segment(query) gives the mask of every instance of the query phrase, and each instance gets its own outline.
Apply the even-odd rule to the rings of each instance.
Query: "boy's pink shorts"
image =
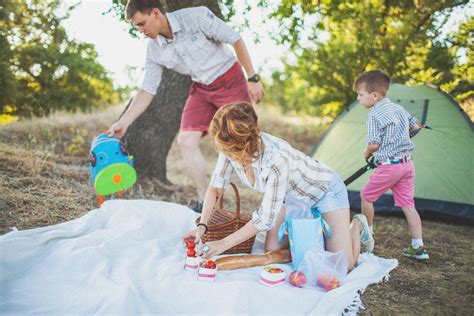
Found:
[[[405,163],[381,165],[377,167],[370,177],[368,181],[361,192],[361,197],[370,202],[374,202],[383,194],[391,188],[395,202],[395,206],[403,208],[415,208],[414,197],[414,189],[415,169],[413,161],[409,161]]]
[[[207,132],[210,123],[216,111],[224,105],[236,102],[246,102],[251,103],[248,91],[247,81],[243,73],[240,63],[236,62],[229,70],[215,80],[209,85],[193,82],[189,92],[189,95],[183,110],[180,127],[180,131],[198,131]]]

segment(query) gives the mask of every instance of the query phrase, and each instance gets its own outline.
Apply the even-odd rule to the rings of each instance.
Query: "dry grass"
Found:
[[[96,206],[94,193],[88,183],[88,167],[87,154],[90,141],[94,135],[107,128],[120,112],[119,107],[101,113],[72,115],[59,115],[38,120],[13,123],[0,129],[0,233],[6,233],[15,225],[19,230],[55,224],[76,218],[83,215]],[[369,287],[362,298],[368,308],[361,313],[367,315],[394,314],[413,315],[436,314],[471,315],[474,304],[474,250],[474,231],[471,226],[454,225],[436,221],[424,220],[424,238],[430,252],[431,260],[425,263],[416,262],[404,258],[400,252],[408,244],[409,238],[404,218],[378,216],[375,223],[376,237],[375,253],[380,256],[399,259],[399,266],[391,275],[389,282]],[[168,158],[169,178],[174,185],[163,185],[157,181],[141,180],[132,189],[125,191],[125,198],[157,199],[187,204],[194,200],[194,192],[190,180],[186,177],[179,151],[174,143]],[[314,118],[298,118],[282,115],[270,107],[259,110],[262,129],[287,139],[299,149],[307,153],[317,140],[325,126]],[[243,209],[247,214],[258,205],[261,196],[241,187]],[[209,138],[205,138],[203,149],[211,167],[216,157]]]

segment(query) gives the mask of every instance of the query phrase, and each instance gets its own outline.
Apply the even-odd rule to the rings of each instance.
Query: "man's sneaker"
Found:
[[[353,217],[359,221],[362,227],[361,234],[361,252],[365,252],[372,253],[374,248],[374,240],[366,218],[365,215],[361,214],[357,214]]]
[[[202,212],[203,202],[199,201],[197,201],[193,207],[191,207],[192,210],[198,213],[201,213]]]
[[[410,247],[406,249],[403,253],[406,257],[419,260],[425,260],[429,259],[429,255],[423,246],[417,247],[419,248],[413,248],[411,245]]]

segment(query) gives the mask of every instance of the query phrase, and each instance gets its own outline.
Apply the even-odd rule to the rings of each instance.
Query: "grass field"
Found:
[[[0,128],[0,234],[7,233],[13,226],[21,230],[64,222],[81,216],[96,207],[96,200],[93,191],[88,182],[88,152],[90,142],[94,135],[107,128],[120,112],[120,108],[113,108],[105,112],[90,114],[60,115],[29,121],[16,122]],[[388,282],[370,286],[361,298],[368,309],[361,311],[363,315],[395,314],[400,315],[472,315],[474,306],[474,230],[472,226],[453,224],[445,221],[424,219],[423,224],[425,243],[432,259],[427,262],[416,262],[402,257],[402,251],[410,241],[405,220],[401,217],[388,217],[377,215],[375,221],[375,254],[382,257],[399,259],[399,265],[392,273]],[[195,199],[191,180],[186,177],[178,147],[174,144],[168,157],[168,178],[174,184],[166,185],[154,180],[141,180],[131,189],[125,192],[124,198],[139,198],[170,201],[188,205]],[[316,118],[284,116],[272,108],[259,109],[262,130],[284,138],[304,152],[309,152],[327,125]],[[248,213],[258,206],[261,197],[240,186],[242,195],[242,209]],[[209,138],[205,138],[203,150],[209,162],[209,173],[216,156]]]

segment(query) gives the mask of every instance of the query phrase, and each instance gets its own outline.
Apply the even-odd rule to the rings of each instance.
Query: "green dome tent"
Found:
[[[474,140],[473,123],[461,108],[451,97],[435,87],[429,86],[407,86],[393,83],[387,96],[393,101],[403,106],[423,123],[429,125],[434,130],[422,129],[413,139],[416,146],[413,155],[413,159],[416,167],[415,196],[416,208],[420,211],[436,212],[449,215],[463,219],[474,220]],[[365,123],[368,111],[356,101],[347,108],[335,121],[312,151],[311,156],[315,159],[324,161],[336,171],[345,180],[365,164],[363,156],[366,132]],[[369,171],[348,185],[350,203],[352,208],[360,208],[360,191],[367,181],[371,171]],[[376,211],[398,211],[394,206],[393,196],[390,191],[378,200],[375,204]]]

